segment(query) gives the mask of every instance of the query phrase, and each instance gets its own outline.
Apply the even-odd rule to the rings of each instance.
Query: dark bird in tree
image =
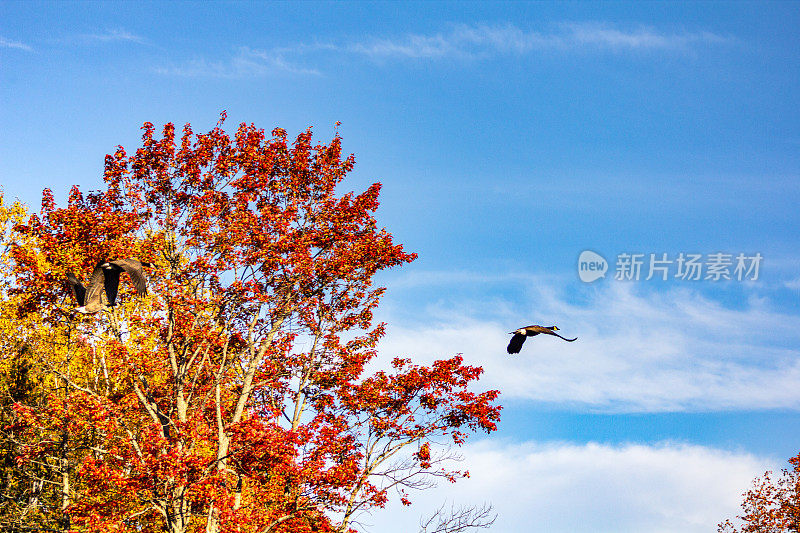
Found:
[[[99,262],[93,271],[87,288],[82,284],[73,273],[67,273],[68,282],[79,305],[74,311],[84,314],[93,314],[103,309],[101,294],[105,289],[108,306],[115,305],[119,285],[120,273],[126,271],[134,283],[137,295],[142,296],[147,294],[146,283],[143,268],[153,266],[149,263],[143,263],[135,259],[120,259],[113,261]]]
[[[520,328],[512,332],[511,331],[512,337],[507,348],[507,353],[512,354],[519,353],[523,344],[525,341],[527,336],[534,336],[542,333],[556,336],[568,342],[573,342],[578,338],[568,339],[554,332],[560,329],[555,326],[545,327],[537,325],[532,325],[526,327]]]

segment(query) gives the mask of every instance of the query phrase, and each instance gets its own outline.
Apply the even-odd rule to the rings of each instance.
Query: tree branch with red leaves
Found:
[[[744,499],[741,505],[743,513],[737,517],[741,524],[739,528],[729,519],[719,524],[718,529],[719,533],[797,533],[800,529],[800,453],[788,460],[793,469],[783,469],[781,477],[775,482],[772,478],[772,472],[765,472],[764,476],[753,481],[753,488],[744,493]]]

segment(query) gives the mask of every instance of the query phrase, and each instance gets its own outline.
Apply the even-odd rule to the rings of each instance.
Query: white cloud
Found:
[[[385,361],[397,355],[407,355],[423,363],[462,352],[467,363],[481,365],[486,370],[479,387],[501,389],[504,398],[521,398],[610,412],[652,412],[696,410],[800,408],[800,317],[770,310],[766,301],[754,300],[741,309],[729,309],[690,290],[670,290],[656,294],[639,294],[634,285],[612,281],[598,287],[586,303],[576,304],[559,295],[551,280],[532,278],[526,283],[530,288],[530,307],[512,312],[505,301],[474,308],[431,308],[422,311],[413,322],[389,315],[379,317],[389,323],[387,335],[379,347]],[[529,337],[519,355],[508,355],[505,349],[511,329],[536,322],[546,325],[558,325],[565,337],[579,337],[571,344],[549,336]]]
[[[0,37],[0,48],[8,48],[17,49],[30,52],[33,51],[32,47],[24,43],[7,39],[3,37]]]
[[[319,71],[309,68],[305,68],[288,60],[287,56],[291,53],[286,49],[277,49],[270,51],[258,50],[242,47],[231,57],[224,60],[214,61],[208,61],[204,59],[194,59],[177,66],[157,68],[157,73],[189,77],[246,78],[282,73],[305,75],[320,75]]]
[[[454,484],[445,483],[433,490],[411,495],[414,505],[406,509],[395,502],[363,521],[371,525],[366,531],[386,533],[416,532],[420,516],[428,515],[446,500],[457,505],[477,505],[490,502],[499,516],[491,530],[507,533],[564,532],[625,532],[648,533],[673,532],[689,533],[714,531],[719,522],[738,515],[742,493],[749,488],[752,479],[775,467],[769,460],[744,453],[733,453],[696,445],[665,443],[655,445],[543,444],[534,442],[514,443],[487,439],[464,447],[462,451],[471,476]]]
[[[800,278],[796,278],[796,279],[791,280],[784,283],[784,287],[794,290],[800,290]]]
[[[81,40],[89,42],[100,42],[104,43],[109,42],[132,42],[140,44],[144,44],[146,40],[140,36],[131,33],[123,29],[113,29],[97,34],[85,34],[80,36]]]
[[[699,32],[669,33],[661,32],[653,28],[643,27],[625,31],[599,24],[571,24],[564,26],[566,30],[566,42],[573,45],[580,45],[621,49],[686,49],[694,45],[729,43],[732,40],[706,31]]]
[[[175,66],[156,69],[161,74],[185,76],[202,76],[235,78],[260,76],[282,73],[319,75],[320,69],[304,66],[310,62],[325,63],[325,55],[366,57],[376,61],[401,58],[417,60],[481,58],[511,54],[518,55],[547,50],[572,51],[581,50],[596,51],[645,50],[690,51],[699,46],[730,42],[730,39],[708,32],[667,33],[653,28],[621,29],[598,23],[561,24],[552,32],[540,32],[523,29],[511,24],[497,25],[456,25],[446,31],[429,34],[408,34],[391,38],[374,36],[351,41],[302,43],[291,46],[260,50],[243,47],[230,57],[220,60],[194,59]],[[325,54],[321,58],[314,54]]]
[[[513,25],[458,25],[445,32],[428,35],[411,34],[393,39],[373,39],[348,45],[348,50],[375,58],[395,57],[418,58],[473,57],[508,53],[523,54],[539,50],[688,50],[695,46],[725,43],[731,40],[710,32],[667,33],[653,28],[620,29],[599,23],[574,23],[561,25],[553,32],[541,32],[525,30]]]

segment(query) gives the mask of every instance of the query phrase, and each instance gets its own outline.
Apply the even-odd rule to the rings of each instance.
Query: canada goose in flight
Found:
[[[84,286],[73,273],[67,273],[67,277],[75,298],[79,305],[74,311],[84,314],[94,314],[104,308],[101,298],[101,291],[105,289],[108,306],[115,305],[118,289],[120,274],[123,271],[127,272],[133,281],[138,295],[142,296],[147,294],[146,283],[142,267],[151,267],[151,263],[143,263],[134,259],[120,259],[115,261],[99,262],[95,267],[89,280],[88,288]]]
[[[534,336],[542,333],[556,336],[568,342],[573,342],[578,338],[568,339],[554,332],[560,329],[555,326],[545,327],[537,325],[532,325],[526,327],[520,328],[512,332],[513,335],[508,345],[507,350],[509,354],[519,353],[523,344],[525,341],[527,336]]]

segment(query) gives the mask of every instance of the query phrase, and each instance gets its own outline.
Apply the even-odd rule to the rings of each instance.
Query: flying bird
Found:
[[[146,283],[142,267],[151,267],[150,263],[144,263],[134,259],[120,259],[113,261],[98,262],[90,277],[88,287],[84,286],[73,273],[67,273],[68,280],[73,293],[79,305],[74,311],[84,314],[95,314],[104,308],[100,294],[105,290],[108,306],[115,306],[120,277],[120,273],[126,271],[134,283],[137,295],[142,296],[147,294]]]
[[[556,336],[568,342],[573,342],[578,338],[568,339],[554,332],[560,329],[555,326],[545,327],[537,325],[532,325],[526,327],[520,328],[512,332],[513,335],[508,345],[507,350],[509,354],[519,353],[523,344],[525,341],[527,336],[534,336],[542,333]]]

